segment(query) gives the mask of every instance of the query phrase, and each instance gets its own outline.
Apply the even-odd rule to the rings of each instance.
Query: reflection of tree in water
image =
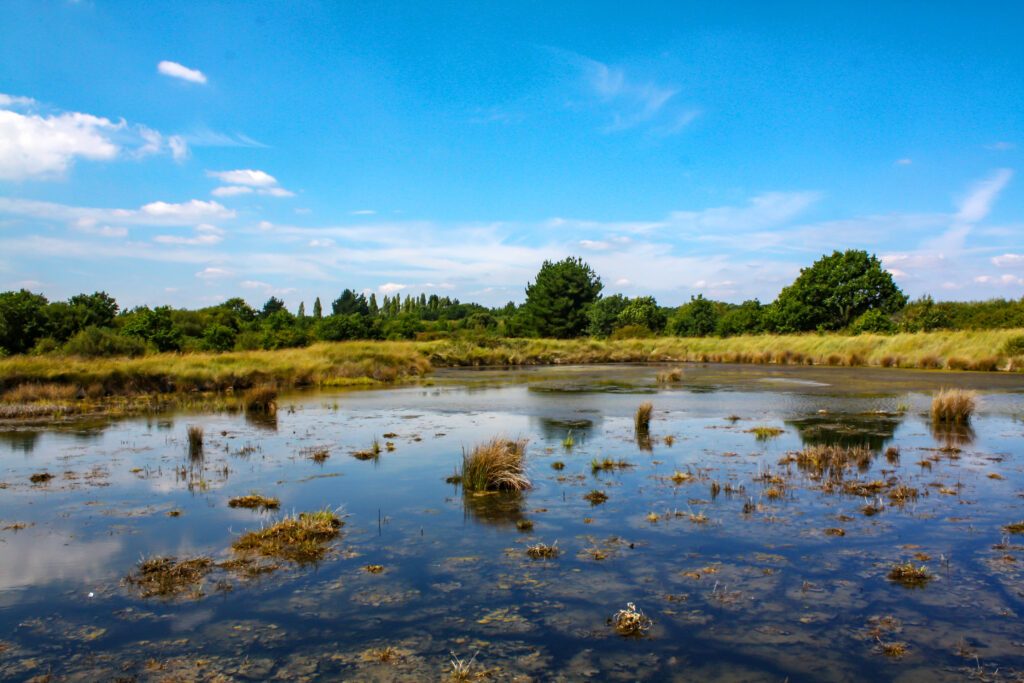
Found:
[[[39,432],[35,430],[21,430],[17,431],[4,431],[0,432],[0,442],[6,442],[12,451],[25,453],[26,454],[33,452],[40,436]]]
[[[786,424],[795,428],[805,446],[816,445],[865,446],[876,452],[881,451],[893,438],[896,430],[904,418],[904,415],[891,413],[881,414],[822,414],[786,421]]]
[[[535,417],[530,420],[536,424],[532,427],[541,433],[543,439],[562,441],[571,430],[574,441],[578,444],[584,444],[595,429],[595,421],[591,419],[576,418]]]
[[[525,501],[521,492],[481,492],[477,493],[463,491],[463,498],[464,510],[467,516],[480,523],[496,525],[514,525],[519,521],[525,518],[523,508]]]

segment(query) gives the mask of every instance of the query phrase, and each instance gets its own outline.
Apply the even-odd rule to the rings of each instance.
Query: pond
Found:
[[[0,431],[0,679],[20,680],[51,674],[54,680],[438,680],[691,680],[1010,679],[1024,673],[1024,537],[1007,530],[1024,519],[1024,377],[989,374],[830,368],[704,366],[686,364],[679,382],[657,383],[658,366],[633,365],[439,371],[420,385],[369,391],[299,393],[280,397],[276,416],[179,413],[104,423]],[[312,561],[240,561],[237,539],[289,515],[328,509],[345,523]],[[527,440],[526,463],[532,487],[521,493],[471,494],[450,480],[465,452],[495,436]],[[979,409],[968,429],[940,430],[927,418],[932,392],[954,384],[979,390]],[[205,560],[181,590],[146,590],[139,563],[159,557]],[[817,444],[869,449],[849,470],[827,473],[809,466],[795,454]],[[622,636],[611,621],[629,602],[644,614],[644,630]],[[279,499],[278,510],[231,508],[228,499],[254,493]],[[633,415],[644,400],[654,404],[649,436],[635,435]],[[906,583],[889,578],[894,566],[909,562],[927,578]],[[203,427],[203,453],[189,454],[188,427]],[[555,548],[551,557],[533,558],[526,549],[540,543]]]

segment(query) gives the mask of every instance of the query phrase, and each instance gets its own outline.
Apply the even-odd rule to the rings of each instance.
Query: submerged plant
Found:
[[[943,389],[933,396],[930,413],[933,421],[938,423],[955,424],[965,424],[970,421],[971,417],[976,409],[976,392],[959,389]]]
[[[562,441],[562,445],[564,449],[569,450],[573,448],[575,444],[572,434],[572,430],[569,430],[566,436]]]
[[[644,614],[634,603],[628,602],[626,608],[618,610],[608,621],[620,635],[627,636],[638,636],[642,635],[648,631],[653,623],[651,619]]]
[[[276,414],[277,408],[277,397],[278,393],[276,387],[269,385],[261,385],[252,388],[245,392],[242,399],[243,408],[246,412],[259,413],[270,415]]]
[[[525,472],[525,440],[512,441],[497,437],[487,442],[476,446],[469,454],[463,453],[462,468],[460,474],[463,487],[465,491],[521,491],[531,487],[531,483]]]

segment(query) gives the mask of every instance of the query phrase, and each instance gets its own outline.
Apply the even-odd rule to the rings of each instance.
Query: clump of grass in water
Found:
[[[571,450],[574,446],[575,442],[572,436],[572,430],[569,430],[564,440],[563,438],[562,444],[563,448],[567,450]]]
[[[591,462],[591,469],[594,474],[604,471],[613,471],[619,469],[625,469],[634,466],[630,463],[621,459],[617,461],[607,457],[601,460],[594,458]]]
[[[137,587],[142,597],[173,597],[189,592],[199,595],[198,585],[214,566],[212,559],[205,557],[199,557],[178,561],[173,557],[155,557],[140,561],[137,571],[125,576],[124,583]]]
[[[358,459],[363,460],[377,459],[382,451],[380,443],[375,437],[369,449],[354,452],[352,455]]]
[[[565,466],[565,463],[561,461],[555,461],[551,463],[551,468],[557,471],[563,470]]]
[[[755,434],[757,440],[762,441],[776,437],[784,433],[783,429],[777,427],[761,425],[745,431]]]
[[[653,409],[653,405],[649,402],[643,402],[637,409],[634,417],[635,431],[637,436],[645,436],[649,434],[651,416]]]
[[[459,474],[465,491],[522,491],[531,487],[531,483],[525,473],[525,454],[526,440],[511,441],[497,436],[489,441],[476,446],[469,454],[463,453],[462,469]]]
[[[199,425],[189,425],[187,429],[187,433],[189,453],[190,459],[196,459],[202,456],[203,452],[204,438],[204,428]]]
[[[1020,521],[1022,522],[1012,523],[1007,525],[1003,527],[1004,531],[1010,534],[1024,534],[1024,521]]]
[[[620,635],[627,636],[640,636],[647,632],[653,623],[651,619],[644,614],[634,603],[629,602],[625,609],[618,610],[608,621]]]
[[[871,463],[872,451],[865,446],[813,445],[796,454],[796,461],[799,468],[810,471],[819,478],[829,473],[835,477],[841,476],[844,470],[855,464],[862,469]]]
[[[302,564],[320,561],[326,553],[328,543],[338,536],[340,530],[344,523],[336,513],[328,509],[287,517],[268,527],[242,535],[232,545],[233,549],[240,552],[254,552],[263,556],[288,560]]]
[[[683,379],[684,373],[683,368],[677,367],[670,370],[657,372],[656,378],[657,384],[663,384],[678,383]]]
[[[231,498],[228,503],[229,507],[234,508],[239,508],[263,510],[277,510],[280,506],[280,502],[278,498],[268,497],[253,493],[248,495]]]
[[[29,478],[30,482],[35,484],[46,483],[53,479],[54,475],[50,473],[46,472],[32,474]]]
[[[595,489],[583,496],[584,499],[591,503],[591,505],[598,505],[608,501],[608,496],[605,492]]]
[[[525,553],[532,559],[554,559],[560,554],[560,550],[557,546],[557,540],[551,545],[543,543],[538,543],[528,547]]]
[[[322,464],[331,456],[328,448],[321,446],[312,446],[301,450],[300,454],[318,464]]]
[[[931,417],[934,422],[950,424],[965,424],[969,422],[976,407],[976,392],[958,389],[943,389],[934,395],[931,406]]]
[[[277,408],[277,389],[271,385],[261,385],[252,388],[245,392],[242,399],[242,403],[246,412],[261,413],[269,415],[276,414]]]
[[[888,575],[889,579],[902,585],[910,587],[921,587],[925,585],[933,578],[924,565],[916,566],[910,561],[893,566]]]

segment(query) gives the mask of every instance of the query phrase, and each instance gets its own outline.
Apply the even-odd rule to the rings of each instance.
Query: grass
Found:
[[[862,446],[814,445],[806,448],[796,455],[797,466],[810,472],[819,479],[828,475],[834,478],[841,478],[845,470],[855,465],[861,470],[870,464],[873,454],[869,448]]]
[[[938,423],[951,424],[967,424],[976,408],[976,392],[958,389],[943,389],[933,396],[930,412],[933,421]]]
[[[464,491],[521,491],[531,487],[531,483],[525,472],[525,440],[511,441],[501,437],[495,437],[489,441],[478,445],[468,454],[463,453],[462,469],[459,474]]]
[[[242,406],[246,412],[255,413],[261,413],[269,415],[276,414],[278,393],[276,387],[272,385],[264,384],[250,389],[243,394],[242,401]]]
[[[645,435],[649,433],[651,415],[653,410],[653,405],[649,402],[643,402],[637,409],[634,418],[635,431],[637,435]]]
[[[204,428],[200,425],[188,425],[187,431],[188,448],[190,459],[196,459],[202,457],[203,453],[204,435]]]
[[[575,442],[572,435],[572,430],[569,431],[564,439],[563,438],[562,444],[563,448],[567,450],[571,450],[574,446]]]
[[[625,636],[641,636],[649,630],[653,622],[633,603],[629,601],[625,609],[619,610],[608,620],[618,634]]]
[[[601,459],[592,459],[591,464],[591,469],[592,473],[596,474],[603,471],[613,471],[632,467],[633,465],[627,461],[623,460],[614,460],[608,457]]]
[[[253,493],[248,495],[230,498],[228,504],[230,508],[239,508],[254,509],[263,511],[268,510],[277,510],[280,506],[280,502],[278,498],[268,497]]]
[[[1003,527],[1004,531],[1011,534],[1024,534],[1024,521],[1020,521],[1022,522],[1012,523],[1007,525]]]
[[[783,429],[777,427],[762,425],[746,430],[746,432],[755,434],[758,441],[764,441],[778,436],[784,433]]]
[[[195,595],[199,594],[199,585],[203,579],[215,566],[213,560],[207,557],[198,557],[179,561],[172,557],[154,557],[140,561],[137,570],[125,577],[124,582],[137,588],[142,597],[160,597],[169,598],[188,593]]]
[[[904,586],[913,587],[920,587],[925,585],[933,578],[924,565],[916,566],[912,563],[908,561],[894,566],[887,575],[889,579]]]
[[[301,564],[320,561],[326,554],[329,543],[337,537],[344,523],[336,513],[328,508],[314,512],[302,513],[297,516],[289,516],[270,526],[243,534],[232,545],[234,550],[245,553],[250,552],[266,557],[288,560]]]
[[[553,559],[558,557],[560,550],[557,546],[557,541],[550,545],[543,543],[539,543],[529,546],[526,551],[527,556],[533,559]]]
[[[685,373],[681,367],[676,367],[669,370],[659,371],[656,376],[656,380],[658,384],[669,384],[681,382]]]
[[[300,456],[304,457],[318,464],[323,464],[330,456],[330,452],[328,448],[324,446],[310,446],[300,450]]]
[[[380,455],[382,451],[382,448],[378,439],[374,438],[369,448],[365,450],[356,451],[352,453],[352,456],[360,460],[376,460]]]
[[[594,489],[582,497],[593,505],[598,505],[608,501],[608,496],[605,492]]]
[[[50,473],[46,472],[32,474],[29,478],[31,483],[36,484],[46,483],[53,479],[54,475]]]

